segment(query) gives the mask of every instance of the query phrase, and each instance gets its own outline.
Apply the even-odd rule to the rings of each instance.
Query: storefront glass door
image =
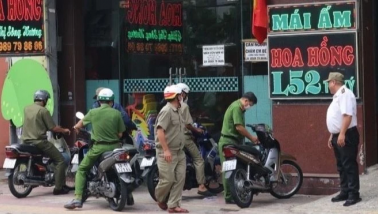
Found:
[[[241,42],[240,29],[240,3],[236,1],[230,2],[224,0],[212,1],[172,1],[150,0],[146,1],[130,0],[120,2],[120,18],[121,22],[120,39],[120,62],[123,91],[123,103],[134,121],[140,129],[134,133],[135,139],[140,142],[154,139],[153,126],[157,114],[162,106],[163,90],[170,82],[175,83],[182,82],[187,84],[191,89],[188,102],[194,119],[206,125],[215,138],[219,138],[224,113],[229,104],[240,96],[241,86],[241,66],[242,57],[240,49]]]

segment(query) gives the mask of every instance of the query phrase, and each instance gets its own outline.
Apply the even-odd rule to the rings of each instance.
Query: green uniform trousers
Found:
[[[95,143],[92,148],[91,147],[80,164],[76,173],[75,182],[75,195],[77,200],[81,200],[86,180],[86,175],[90,170],[96,162],[103,152],[112,151],[115,149],[120,147],[120,143],[98,144]]]
[[[238,144],[240,143],[235,140],[230,139],[222,137],[221,137],[218,144],[219,154],[220,159],[222,167],[223,165],[224,160],[225,162],[225,158],[223,152],[223,147],[227,145]],[[231,196],[229,185],[226,178],[225,179],[225,174],[226,173],[222,172],[222,181],[224,189],[224,196],[225,200],[230,200],[232,199]]]
[[[55,189],[60,190],[65,185],[66,181],[66,172],[67,166],[65,162],[64,163],[64,158],[63,156],[55,146],[50,142],[46,140],[46,141],[39,142],[33,143],[35,142],[24,142],[27,144],[31,144],[35,146],[40,150],[46,155],[53,160],[55,167],[54,173],[55,179]]]
[[[190,136],[186,136],[185,144],[184,145],[190,154],[192,158],[194,167],[195,167],[196,179],[199,185],[204,184],[205,184],[204,165],[204,161],[197,146],[196,145],[193,141],[193,140]]]
[[[157,164],[159,172],[159,182],[155,190],[155,195],[158,202],[166,202],[167,197],[169,194],[168,203],[167,202],[168,208],[181,207],[182,193],[185,182],[186,172],[186,158],[184,150],[175,151],[171,151],[172,160],[169,164],[164,158],[164,153],[162,149],[156,149],[157,153]]]

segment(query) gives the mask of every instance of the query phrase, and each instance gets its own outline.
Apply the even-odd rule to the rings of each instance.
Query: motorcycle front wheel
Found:
[[[75,180],[76,172],[72,172],[73,166],[71,163],[67,168],[66,173],[66,186],[71,190],[75,190]]]
[[[25,185],[19,182],[19,180],[24,179],[26,179],[27,171],[27,163],[25,162],[21,162],[16,165],[14,169],[11,173],[8,178],[8,185],[11,193],[17,198],[24,198],[28,196],[31,192],[33,188],[33,186],[29,185]]]
[[[278,180],[278,182],[272,185],[272,188],[270,192],[271,195],[279,199],[287,199],[291,197],[297,193],[301,187],[303,180],[303,174],[301,169],[297,163],[293,161],[289,160],[284,160],[280,167],[281,171]]]
[[[244,181],[247,180],[246,171],[245,169],[239,166],[237,166],[237,167],[232,173],[228,181],[232,198],[237,205],[241,208],[246,208],[250,206],[252,202],[253,198],[253,193],[251,190],[247,190],[244,186]]]

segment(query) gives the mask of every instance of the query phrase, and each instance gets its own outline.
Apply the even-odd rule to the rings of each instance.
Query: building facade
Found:
[[[286,24],[294,29],[283,29],[285,22],[279,21],[279,30],[273,28],[273,18],[270,14],[268,45],[269,61],[249,62],[245,57],[245,43],[253,38],[251,31],[253,1],[247,0],[230,1],[224,0],[209,1],[137,0],[119,1],[68,0],[56,2],[57,21],[59,104],[61,126],[70,127],[76,122],[75,111],[87,112],[92,105],[95,89],[100,86],[112,88],[115,92],[117,101],[123,105],[139,128],[134,134],[135,139],[141,142],[154,139],[151,129],[154,117],[160,108],[163,88],[171,82],[185,82],[193,89],[189,97],[189,103],[194,118],[206,125],[215,138],[220,134],[222,115],[229,104],[240,97],[243,92],[251,90],[257,94],[258,104],[246,113],[246,123],[265,123],[273,127],[275,137],[281,142],[283,150],[295,156],[305,175],[305,180],[301,192],[308,194],[330,194],[338,190],[338,179],[333,152],[327,148],[328,133],[325,122],[327,108],[331,101],[331,97],[321,81],[334,69],[351,73],[348,80],[354,80],[354,91],[358,96],[358,127],[361,139],[359,160],[361,173],[369,166],[377,163],[377,111],[376,38],[377,3],[371,0],[355,2],[349,26],[344,16],[350,8],[344,1],[306,1],[314,15],[319,7],[341,8],[338,12],[332,11],[331,20],[340,20],[330,29],[314,29],[303,24],[311,25],[312,19],[302,12],[301,7],[297,12],[303,22],[301,30],[298,23]],[[275,59],[272,50],[289,48],[293,50],[292,61],[288,63],[288,56],[284,55],[283,69],[292,70],[302,64],[295,56],[295,49],[314,47],[314,40],[320,49],[325,36],[330,47],[354,47],[353,63],[347,62],[338,66],[330,66],[325,63],[304,71],[317,70],[322,89],[314,88],[301,92],[290,88],[290,73],[279,76],[276,71],[279,66],[273,63]],[[284,12],[282,8],[296,9],[295,4],[305,3],[299,0],[269,0],[268,4],[270,13],[277,15],[282,19]],[[315,72],[302,77],[302,81],[311,82],[316,76]],[[333,60],[336,64],[341,60],[348,60],[348,50],[344,58],[337,58],[336,51]],[[75,136],[70,136],[67,142],[73,142]],[[309,58],[303,57],[304,64]]]

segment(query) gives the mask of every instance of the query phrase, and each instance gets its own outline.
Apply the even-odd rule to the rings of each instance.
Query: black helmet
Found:
[[[42,101],[47,102],[47,101],[50,97],[50,95],[48,91],[44,90],[39,90],[35,92],[34,95],[34,101]]]

